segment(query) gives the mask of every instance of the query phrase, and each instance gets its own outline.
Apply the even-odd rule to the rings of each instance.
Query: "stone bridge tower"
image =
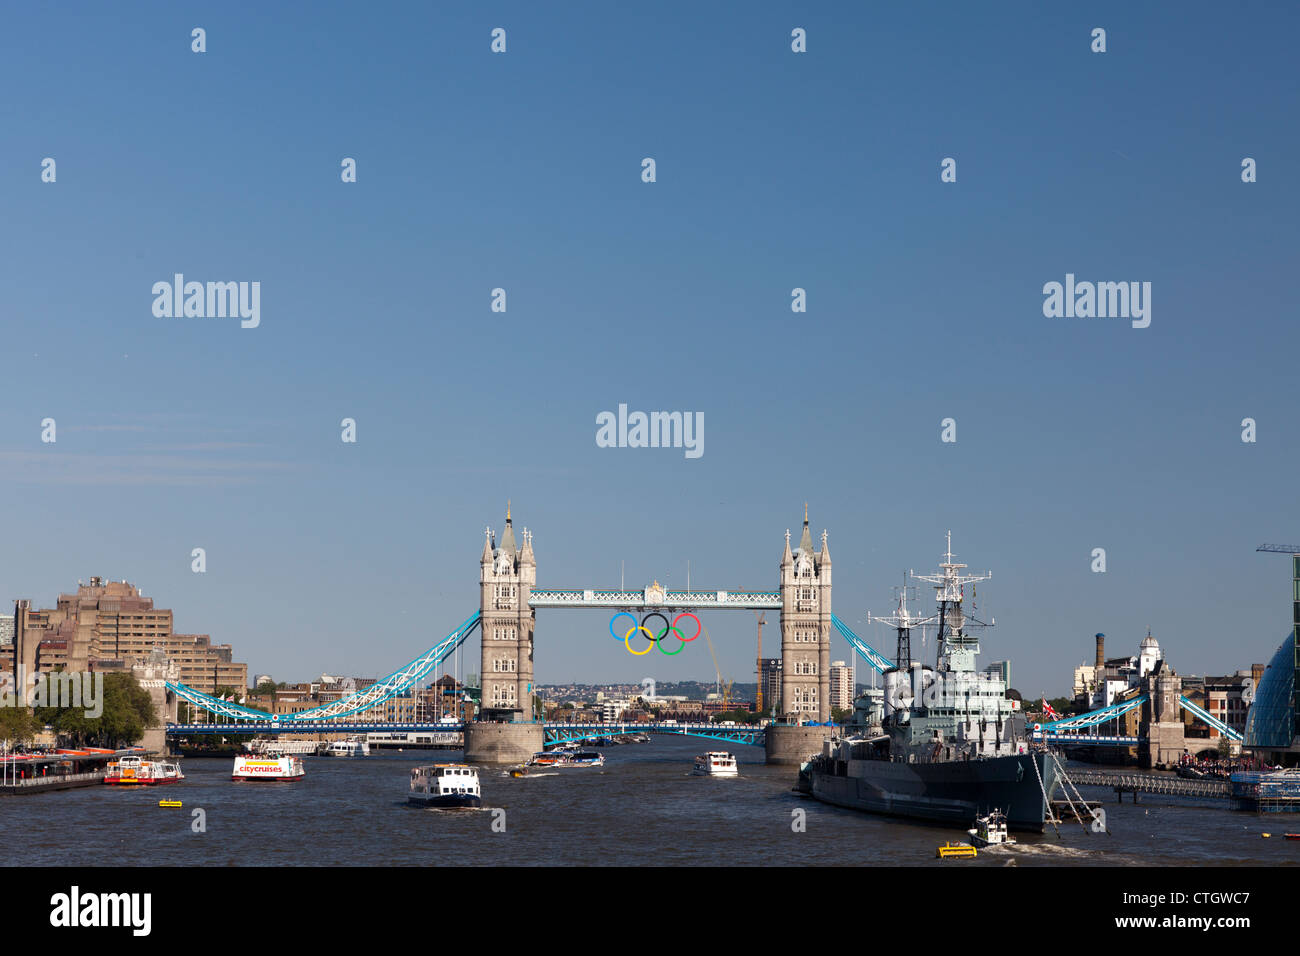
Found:
[[[522,549],[517,547],[508,505],[505,527],[498,547],[494,542],[491,528],[487,529],[480,563],[481,607],[481,714],[488,719],[532,721],[534,612],[529,605],[530,592],[536,583],[536,568],[529,532],[524,528]]]
[[[830,674],[831,594],[832,572],[826,532],[822,533],[821,552],[813,552],[806,506],[800,545],[792,553],[788,529],[780,570],[782,609],[780,618],[782,663],[780,715],[792,721],[827,721],[830,717]]]
[[[536,566],[529,532],[524,528],[522,547],[517,546],[508,503],[506,521],[499,545],[488,527],[480,561],[481,704],[477,720],[464,725],[464,750],[467,761],[477,763],[520,763],[543,748],[544,733],[542,724],[534,719],[533,705],[535,612],[530,606],[531,593],[536,583]]]
[[[1159,661],[1151,672],[1143,677],[1141,682],[1142,692],[1148,696],[1148,701],[1142,705],[1139,732],[1138,760],[1141,768],[1173,766],[1183,754],[1186,744],[1179,700],[1182,693],[1182,679],[1169,668],[1167,661]]]

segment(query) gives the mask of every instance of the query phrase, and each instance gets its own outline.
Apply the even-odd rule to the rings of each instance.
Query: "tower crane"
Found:
[[[724,683],[716,655],[706,626],[701,624],[715,669],[716,681],[716,691],[722,698],[723,702],[726,707],[730,706],[731,691],[734,681]]]

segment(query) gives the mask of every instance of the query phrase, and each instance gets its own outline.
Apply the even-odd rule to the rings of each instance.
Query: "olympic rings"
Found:
[[[643,656],[649,653],[652,648],[657,642],[648,629],[643,626],[637,626],[628,631],[623,640],[628,651],[635,656]],[[630,644],[630,638],[637,630],[645,632],[651,643],[649,643],[644,651],[638,652],[632,650]]]
[[[666,615],[659,611],[651,611],[638,625],[636,616],[630,612],[620,611],[610,618],[608,627],[612,637],[623,642],[628,652],[636,656],[643,656],[650,652],[651,646],[658,645],[660,651],[666,656],[674,656],[682,652],[686,644],[698,638],[702,632],[702,626],[697,616],[690,612],[680,612],[670,624]],[[639,652],[631,649],[630,638],[638,631],[644,632],[650,643],[645,650]],[[677,625],[684,618],[691,618],[697,625],[696,635],[686,639]],[[613,621],[624,616],[630,618],[634,623],[621,638],[613,627]],[[664,649],[663,639],[671,632],[676,635],[680,642],[679,649],[670,652]],[[665,625],[663,630],[656,635],[645,624],[653,617],[659,617]]]

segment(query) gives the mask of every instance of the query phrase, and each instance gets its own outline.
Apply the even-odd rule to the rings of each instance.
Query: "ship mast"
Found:
[[[908,575],[904,572],[903,585],[895,589],[898,595],[898,604],[895,614],[886,616],[874,616],[868,613],[867,620],[886,624],[897,628],[897,646],[895,660],[895,667],[905,672],[909,671],[911,666],[910,633],[912,628],[936,621],[938,616],[933,615],[927,618],[922,618],[912,615],[908,608],[909,590],[914,591],[907,583]]]
[[[968,565],[954,562],[951,547],[951,530],[947,534],[947,545],[946,560],[940,564],[941,573],[932,575],[924,575],[911,571],[911,577],[934,584],[937,593],[939,630],[936,646],[936,667],[947,646],[966,647],[965,628],[968,619],[963,610],[964,586],[991,579],[991,573],[963,575],[959,572]],[[971,622],[978,626],[990,626],[971,617]]]

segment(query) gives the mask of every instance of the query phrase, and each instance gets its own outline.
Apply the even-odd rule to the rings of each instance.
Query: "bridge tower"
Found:
[[[524,528],[522,548],[517,548],[509,506],[499,546],[494,543],[492,530],[488,527],[480,561],[481,609],[481,660],[482,710],[492,718],[532,721],[533,643],[535,612],[529,607],[529,598],[536,581],[536,566],[529,532]]]
[[[1141,682],[1142,690],[1149,698],[1143,705],[1139,725],[1138,759],[1141,768],[1174,766],[1183,754],[1186,744],[1180,706],[1182,679],[1169,668],[1167,661],[1159,661],[1151,672],[1144,675]]]
[[[780,620],[782,663],[780,714],[792,722],[807,721],[826,722],[830,717],[830,673],[831,597],[832,572],[826,532],[822,533],[822,546],[820,552],[813,551],[806,505],[801,538],[797,550],[791,552],[790,531],[786,532],[785,548],[780,567],[780,584],[782,607]]]
[[[528,603],[536,581],[536,565],[529,531],[522,530],[522,547],[517,546],[508,503],[505,527],[498,546],[490,527],[485,530],[485,540],[480,559],[481,625],[481,701],[478,721],[465,727],[465,758],[473,762],[520,762],[542,748],[543,734],[541,725],[533,720],[533,675],[535,612]]]

